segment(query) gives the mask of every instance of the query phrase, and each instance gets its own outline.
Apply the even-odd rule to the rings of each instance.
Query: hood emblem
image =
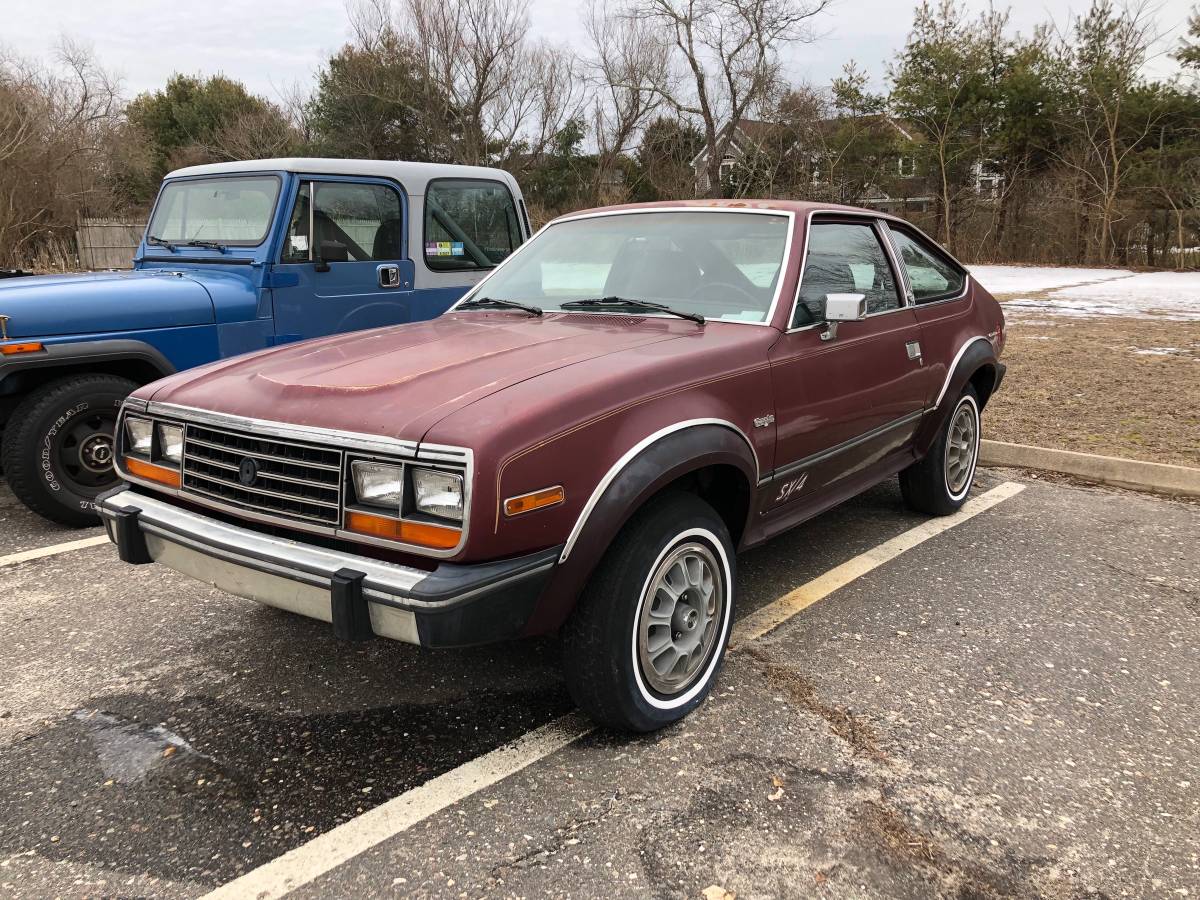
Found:
[[[239,483],[247,487],[251,487],[256,483],[258,476],[258,467],[256,461],[252,458],[244,458],[239,467],[238,474]]]
[[[9,317],[4,315],[0,315],[0,340],[8,340],[7,329],[7,325],[9,321]]]

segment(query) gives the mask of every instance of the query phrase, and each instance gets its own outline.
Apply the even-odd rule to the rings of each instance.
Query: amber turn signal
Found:
[[[504,504],[505,514],[510,517],[516,516],[536,510],[561,504],[565,501],[565,491],[561,485],[543,489],[507,499]]]
[[[9,355],[38,352],[44,351],[44,345],[40,342],[24,342],[20,343],[0,344],[0,354]]]
[[[180,487],[180,473],[178,469],[166,467],[147,462],[138,458],[126,455],[123,459],[124,468],[130,475],[176,489]]]
[[[345,519],[345,530],[371,536],[439,550],[448,550],[458,546],[462,530],[424,523],[405,521],[354,511],[347,511]]]

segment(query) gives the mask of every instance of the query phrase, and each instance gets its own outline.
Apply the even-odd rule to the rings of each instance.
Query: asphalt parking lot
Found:
[[[124,567],[108,544],[6,564],[11,555],[92,536],[43,525],[0,491],[0,895],[192,898],[251,874],[316,866],[296,896],[739,897],[1195,897],[1200,888],[1200,506],[1033,479],[1016,472],[980,472],[975,495],[1014,480],[1026,489],[836,587],[765,635],[735,647],[713,696],[691,719],[660,734],[634,738],[599,731],[535,758],[511,776],[435,808],[402,833],[379,832],[365,851],[321,865],[318,835],[361,833],[362,815],[431,781],[571,712],[550,640],[438,654],[394,643],[340,644],[324,625],[249,604],[152,566]],[[741,620],[921,524],[891,482],[740,559]]]

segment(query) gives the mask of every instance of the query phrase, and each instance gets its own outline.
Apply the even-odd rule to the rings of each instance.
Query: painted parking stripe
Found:
[[[204,900],[231,900],[250,897],[259,900],[280,897],[310,882],[435,814],[553,754],[594,731],[596,727],[579,713],[570,713],[532,731],[513,742],[467,762],[331,830],[205,895]],[[739,645],[756,640],[819,600],[892,559],[1021,492],[1025,486],[1008,481],[965,504],[956,514],[923,523],[831,570],[738,622],[731,639]]]
[[[964,522],[1023,491],[1025,486],[1014,482],[1006,482],[966,503],[959,511],[949,516],[929,520],[837,566],[740,620],[735,624],[730,643],[734,647],[759,639],[798,613],[842,587],[924,542]]]
[[[110,542],[106,535],[98,536],[25,551],[0,557],[0,568],[25,562],[101,545]]]

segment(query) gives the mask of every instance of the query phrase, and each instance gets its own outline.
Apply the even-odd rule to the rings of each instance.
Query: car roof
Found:
[[[291,157],[228,162],[185,167],[168,173],[167,178],[271,172],[287,172],[301,174],[379,177],[392,179],[402,184],[410,195],[422,195],[429,181],[444,178],[471,178],[503,181],[516,195],[519,191],[516,180],[506,171],[497,168],[405,161]]]
[[[664,209],[719,209],[733,212],[749,210],[787,212],[802,218],[813,212],[846,213],[863,214],[890,219],[896,218],[884,212],[862,208],[823,202],[770,199],[713,199],[679,200],[618,205],[581,210],[558,217],[562,219],[613,212]]]

